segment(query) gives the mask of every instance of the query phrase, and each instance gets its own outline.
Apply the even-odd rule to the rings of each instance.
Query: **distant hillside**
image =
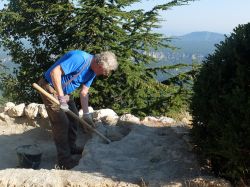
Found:
[[[218,44],[225,39],[225,36],[222,34],[210,32],[193,32],[185,35],[173,37],[171,44],[173,46],[177,49],[173,50],[169,49],[162,49],[156,52],[157,51],[153,51],[152,50],[151,55],[159,59],[159,62],[153,66],[158,66],[171,65],[181,63],[190,64],[194,61],[200,63],[204,60],[205,57],[214,52],[215,48],[215,44]],[[163,81],[169,77],[169,75],[159,73],[157,77],[158,81]],[[175,74],[175,72],[172,73]]]
[[[172,42],[169,44],[176,48],[175,50],[167,49],[161,49],[156,52],[157,51],[153,51],[152,50],[151,55],[157,58],[162,62],[163,60],[164,64],[174,64],[182,62],[183,63],[191,63],[193,59],[194,60],[202,61],[208,54],[213,53],[215,49],[214,45],[219,43],[225,39],[225,36],[222,34],[210,32],[193,32],[182,36],[178,36],[172,37]]]
[[[180,52],[183,52],[187,54],[199,54],[205,56],[206,56],[214,51],[215,47],[214,45],[225,39],[225,36],[222,34],[210,32],[194,32],[181,36],[175,38],[172,43],[175,47],[180,48]]]
[[[169,49],[160,49],[158,52],[152,50],[151,55],[156,57],[160,61],[153,66],[161,66],[182,63],[186,63],[190,64],[194,61],[201,63],[204,58],[215,50],[215,44],[219,43],[225,39],[224,35],[222,34],[210,32],[194,32],[181,36],[175,36],[170,44],[178,49],[173,50]],[[0,59],[3,65],[5,65],[11,69],[16,66],[11,62],[11,58],[0,48]],[[159,73],[157,78],[159,81],[166,80],[167,76]],[[0,72],[3,71],[0,67]]]
[[[8,73],[12,72],[13,68],[16,67],[18,66],[16,65],[13,63],[12,64],[11,58],[12,57],[8,56],[7,52],[2,49],[4,48],[0,48],[0,73],[3,72],[8,72]],[[7,67],[7,69],[4,69],[4,67]]]
[[[12,64],[11,58],[12,57],[8,56],[6,51],[4,51],[1,47],[0,49],[0,74],[4,72],[7,73],[11,73],[13,72],[13,68],[15,67],[19,67],[13,63]],[[1,103],[1,98],[2,94],[1,87],[0,89],[0,101]],[[5,68],[3,67],[7,67],[7,69]]]
[[[216,42],[220,41],[224,39],[224,35],[222,34],[212,32],[202,31],[204,32],[200,31],[202,32],[194,32],[181,36],[177,37],[179,38],[183,41],[211,41]]]

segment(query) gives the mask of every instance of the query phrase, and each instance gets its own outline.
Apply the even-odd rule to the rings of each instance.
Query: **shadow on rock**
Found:
[[[20,162],[19,164],[16,148],[20,146],[27,145],[38,145],[42,152],[41,162],[39,168],[40,169],[54,169],[55,167],[57,154],[53,139],[51,130],[46,129],[42,128],[23,125],[10,125],[6,126],[0,126],[0,133],[1,131],[0,140],[0,145],[1,149],[0,154],[0,170],[10,168],[19,168]],[[86,138],[83,136],[81,131],[79,130],[77,143],[83,146],[86,142]]]
[[[83,173],[92,173],[95,175],[113,179],[115,181],[120,181],[138,184],[144,183],[151,185],[168,184],[174,181],[185,181],[200,176],[201,174],[200,168],[193,153],[189,151],[187,143],[180,137],[183,136],[171,127],[153,127],[135,124],[127,124],[120,125],[116,126],[107,126],[99,125],[98,130],[113,141],[109,144],[105,143],[99,136],[93,134],[93,137],[85,146],[83,157],[80,161],[79,165],[72,170],[80,171]],[[180,132],[186,132],[185,127],[179,127]]]

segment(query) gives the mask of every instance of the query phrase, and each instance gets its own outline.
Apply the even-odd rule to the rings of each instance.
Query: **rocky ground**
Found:
[[[5,105],[0,114],[0,186],[109,186],[231,186],[228,182],[222,179],[215,178],[210,175],[199,166],[196,156],[192,151],[193,146],[190,141],[189,134],[190,126],[184,123],[177,123],[173,119],[164,117],[159,118],[151,117],[146,117],[143,121],[129,114],[121,116],[117,116],[113,110],[105,109],[92,112],[97,125],[97,130],[113,141],[109,145],[96,134],[85,134],[80,130],[78,136],[78,144],[85,146],[83,154],[78,166],[70,170],[59,170],[55,168],[56,158],[56,153],[51,134],[49,122],[43,111],[38,109],[42,105],[34,105],[28,112],[27,106],[21,107],[24,112],[12,109],[16,106],[8,107]],[[42,149],[42,158],[39,170],[19,168],[19,163],[17,158],[16,149],[19,145],[36,144]]]

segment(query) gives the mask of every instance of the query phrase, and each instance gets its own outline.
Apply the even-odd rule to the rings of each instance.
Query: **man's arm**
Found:
[[[80,98],[81,104],[83,111],[83,113],[89,113],[88,106],[88,92],[89,88],[87,86],[83,85],[83,86],[80,93]]]
[[[64,95],[61,83],[61,76],[65,74],[64,73],[60,65],[57,65],[51,72],[50,74],[51,76],[52,81],[54,88],[56,91],[59,97],[60,96],[64,96]]]
[[[83,118],[88,124],[93,126],[94,127],[95,127],[95,123],[94,123],[92,118],[92,114],[89,113],[88,106],[88,92],[89,88],[86,86],[84,84],[80,93],[81,107],[82,105],[83,113]],[[85,130],[87,131],[86,128]]]

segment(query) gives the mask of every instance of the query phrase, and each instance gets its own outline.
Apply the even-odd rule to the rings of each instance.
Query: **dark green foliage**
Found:
[[[226,37],[225,41],[216,46],[216,51],[206,59],[194,84],[194,94],[191,106],[194,126],[193,131],[194,139],[204,157],[211,160],[212,167],[215,172],[220,175],[235,180],[242,178],[246,180],[250,178],[250,23],[243,25],[239,25],[233,32],[230,37]]]
[[[160,18],[159,11],[166,10],[172,7],[187,4],[188,0],[176,0],[160,5],[153,7],[152,10],[146,11],[139,9],[137,10],[125,11],[125,8],[140,0],[107,0],[103,1],[91,0],[84,0],[74,1],[75,4],[68,0],[37,1],[27,0],[10,0],[8,6],[0,12],[0,39],[4,47],[9,50],[14,62],[20,65],[20,69],[15,72],[15,77],[2,77],[3,92],[18,102],[35,102],[39,97],[31,87],[32,83],[37,81],[44,71],[58,58],[67,51],[73,49],[81,49],[94,54],[104,50],[111,50],[118,56],[119,68],[111,77],[105,80],[101,79],[96,80],[90,90],[90,104],[95,108],[101,108],[106,107],[114,109],[117,113],[130,112],[141,116],[147,114],[164,115],[171,110],[171,105],[167,104],[178,98],[178,86],[166,86],[159,83],[154,79],[155,71],[152,69],[147,69],[145,65],[153,62],[157,60],[146,54],[151,50],[169,46],[166,43],[167,39],[152,30],[159,27]]]
[[[73,8],[71,4],[66,1],[26,1],[10,0],[7,8],[3,9],[0,13],[0,18],[1,22],[0,26],[1,40],[1,44],[8,50],[13,62],[19,65],[19,69],[14,71],[14,75],[9,75],[1,77],[1,83],[4,93],[4,95],[11,98],[17,102],[21,102],[38,101],[39,97],[37,93],[33,90],[31,86],[33,82],[37,82],[39,77],[41,77],[42,73],[55,61],[55,56],[56,56],[62,53],[62,49],[68,45],[66,39],[68,33],[64,33],[67,20],[72,18],[71,11]]]

